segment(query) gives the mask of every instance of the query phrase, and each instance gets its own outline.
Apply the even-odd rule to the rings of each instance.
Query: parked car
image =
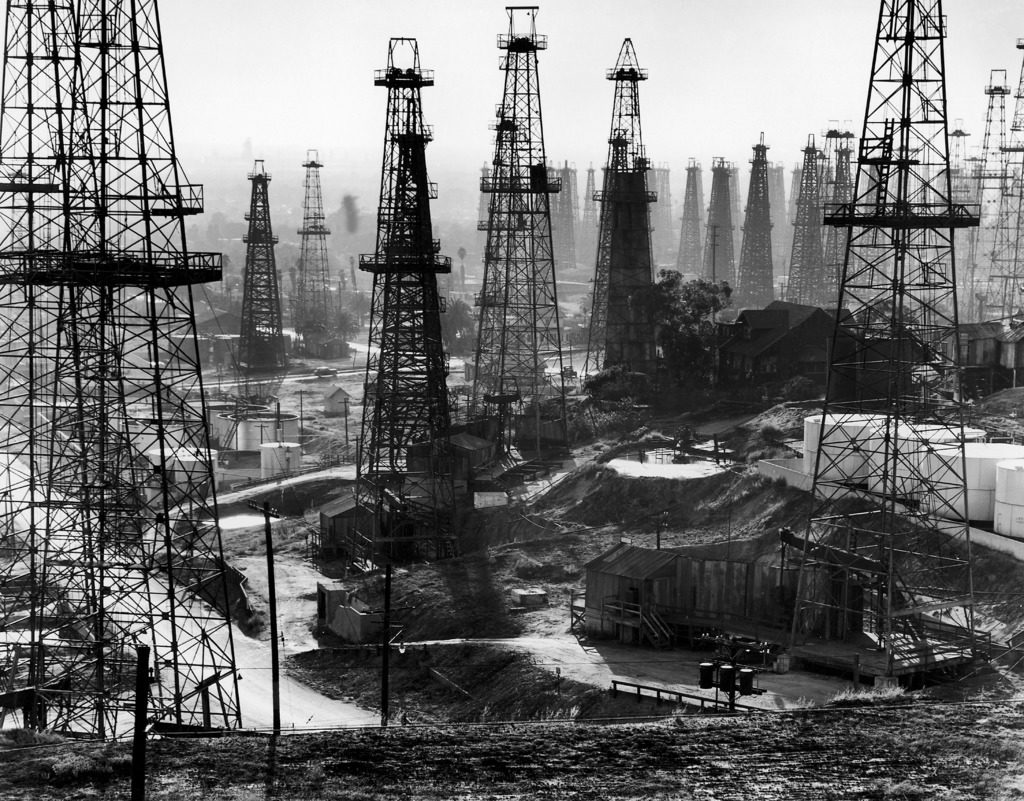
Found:
[[[314,375],[318,377],[332,377],[336,376],[338,371],[336,369],[327,367],[319,367],[314,370]]]

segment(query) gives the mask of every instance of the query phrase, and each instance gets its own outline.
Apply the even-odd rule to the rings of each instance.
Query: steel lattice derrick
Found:
[[[966,139],[970,134],[963,129],[963,121],[958,119],[953,130],[949,132],[950,144],[950,173],[954,202],[966,204],[979,204],[980,176],[980,158],[966,156]],[[978,238],[978,227],[959,228],[954,233],[956,252],[962,255],[958,279],[958,300],[959,318],[961,322],[977,322],[980,316],[975,291],[975,257]]]
[[[364,405],[361,454],[357,489],[361,504],[383,511],[390,522],[383,530],[391,556],[434,559],[455,553],[452,520],[454,493],[449,432],[451,424],[447,385],[447,362],[442,343],[440,316],[442,309],[436,276],[451,272],[451,258],[439,256],[440,244],[432,235],[430,200],[436,197],[436,185],[429,182],[424,151],[433,134],[423,121],[421,88],[433,86],[433,72],[421,69],[416,39],[392,38],[389,44],[388,67],[375,73],[375,84],[388,90],[387,114],[375,254],[360,256],[360,268],[374,275],[366,384],[371,401]]]
[[[735,163],[729,162],[729,186],[731,206],[731,218],[733,222],[733,249],[734,259],[738,257],[742,246],[742,227],[740,223],[743,217],[741,210],[741,197],[739,181],[739,168]]]
[[[652,235],[652,247],[654,254],[654,271],[653,280],[657,279],[657,265],[675,263],[674,248],[676,244],[674,233],[673,214],[671,190],[671,174],[669,166],[664,164],[652,169],[655,191],[657,198],[651,209]]]
[[[329,264],[327,250],[327,237],[332,233],[325,225],[319,170],[323,165],[318,158],[318,150],[308,150],[306,160],[302,165],[306,170],[304,180],[303,224],[297,232],[301,238],[299,259],[296,266],[295,295],[292,311],[292,318],[298,341],[298,350],[308,355],[323,356],[323,344],[330,337],[334,327],[331,313]]]
[[[150,642],[155,664],[149,720],[177,725],[238,725],[239,715],[230,629],[223,615],[204,602],[227,607],[190,285],[220,275],[220,254],[189,253],[185,244],[183,216],[201,211],[201,188],[184,183],[174,150],[156,3],[8,4],[0,142],[4,144],[0,212],[6,224],[0,251],[0,309],[8,325],[0,336],[0,442],[7,476],[0,506],[0,651],[5,712],[15,698],[29,725],[106,738],[125,734],[133,724],[135,643]]]
[[[824,257],[822,243],[822,211],[819,163],[821,153],[815,146],[814,137],[810,134],[804,154],[799,195],[797,199],[789,273],[789,280],[786,300],[797,303],[811,305],[824,305]]]
[[[885,651],[888,675],[927,669],[942,661],[970,659],[973,645],[973,596],[964,461],[953,230],[977,224],[976,210],[957,203],[952,194],[948,160],[943,41],[945,20],[939,0],[882,0],[853,200],[826,208],[825,223],[845,227],[849,233],[838,306],[850,314],[837,322],[823,414],[817,420],[813,490],[817,505],[810,517],[807,538],[788,541],[799,549],[801,569],[792,633],[794,646],[810,636],[869,641]]]
[[[576,167],[570,167],[567,160],[561,168],[557,170],[561,191],[551,196],[551,211],[553,244],[558,266],[573,270],[576,266],[576,229],[578,225],[579,211]]]
[[[653,284],[653,263],[651,241],[650,206],[657,198],[656,193],[648,190],[647,175],[651,168],[643,146],[639,102],[639,82],[647,79],[647,72],[639,67],[631,40],[627,38],[623,42],[616,65],[605,76],[615,82],[613,109],[603,191],[595,195],[601,210],[585,373],[591,374],[618,364],[631,371],[655,375],[657,364],[655,330],[645,294]]]
[[[703,277],[713,282],[735,285],[735,264],[733,244],[733,232],[732,205],[730,194],[730,166],[723,158],[715,157],[712,163],[712,184],[706,230],[703,258]]]
[[[509,34],[499,36],[498,45],[505,53],[502,63],[505,78],[503,99],[497,110],[495,148],[491,176],[480,188],[490,194],[483,287],[477,301],[480,311],[471,409],[474,417],[498,419],[498,445],[505,450],[514,445],[536,451],[567,447],[563,364],[551,237],[549,194],[559,191],[560,183],[547,175],[536,53],[548,44],[535,30],[536,7],[508,7]]]
[[[1007,144],[1002,149],[1005,169],[995,225],[993,249],[990,257],[993,297],[989,307],[1005,321],[1024,313],[1022,304],[1024,269],[1021,263],[1021,238],[1024,233],[1024,203],[1021,198],[1024,193],[1024,64],[1022,67],[1018,88],[1015,94],[1015,108]],[[1024,50],[1024,38],[1017,41],[1017,50]]]
[[[835,206],[849,203],[852,197],[851,155],[852,151],[851,142],[854,138],[853,132],[831,128],[826,134],[826,152],[831,153],[829,172],[830,180],[826,183],[824,194],[826,202]],[[834,308],[838,296],[839,278],[845,256],[847,233],[846,229],[835,226],[828,226],[825,231],[823,257],[823,271],[821,305],[826,308]]]
[[[1001,198],[1006,194],[1008,171],[1005,110],[1006,98],[1011,92],[1006,80],[1006,70],[998,69],[990,71],[990,80],[984,91],[988,98],[977,192],[981,210],[981,226],[978,232],[973,267],[980,321],[1001,317],[1003,313],[1001,271],[996,262],[997,246],[997,231]]]
[[[774,300],[771,230],[772,229],[767,154],[768,147],[764,143],[763,132],[758,143],[752,147],[754,151],[743,232],[737,290],[739,307],[763,308]]]
[[[263,160],[256,160],[252,171],[247,177],[251,184],[250,211],[245,215],[249,224],[247,233],[243,239],[247,246],[243,282],[243,299],[238,361],[240,379],[245,386],[247,396],[256,399],[265,399],[277,393],[287,367],[276,263],[274,251],[278,238],[273,234],[269,206],[269,184],[272,177],[265,170]]]
[[[677,260],[677,269],[681,274],[693,276],[701,274],[703,263],[702,219],[704,206],[701,164],[696,160],[690,157],[687,168],[679,249]]]
[[[802,180],[802,166],[799,164],[795,164],[791,174],[789,198],[787,206],[787,222],[789,226],[794,225],[796,218],[797,200],[800,194],[800,188]],[[790,249],[792,243],[790,237]]]
[[[785,226],[787,209],[785,190],[785,167],[783,163],[775,164],[770,161],[768,165],[769,187],[769,200],[772,211],[772,232],[771,230],[773,263],[783,268],[786,263],[786,234],[789,226]]]

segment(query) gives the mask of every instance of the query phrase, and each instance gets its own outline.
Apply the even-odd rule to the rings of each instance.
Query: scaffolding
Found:
[[[152,654],[147,716],[150,725],[181,730],[239,726],[240,715],[231,631],[227,617],[231,604],[222,556],[191,286],[220,279],[221,254],[191,252],[186,246],[185,217],[202,212],[202,187],[186,183],[175,152],[156,1],[96,2],[7,5],[0,140],[3,157],[0,179],[0,305],[6,325],[0,338],[0,441],[5,482],[0,495],[0,723],[20,711],[25,726],[88,737],[115,738],[128,734],[134,725],[137,646],[148,645]]]
[[[567,447],[564,382],[566,375],[563,363],[552,246],[549,196],[559,191],[560,181],[548,175],[543,136],[537,54],[547,47],[547,37],[536,34],[536,7],[508,7],[509,30],[498,38],[505,81],[503,99],[496,111],[494,158],[491,177],[482,183],[481,190],[490,194],[483,287],[475,302],[479,309],[479,332],[476,352],[471,414],[505,454],[514,447],[539,454],[546,451],[563,452]]]
[[[616,65],[607,72],[607,79],[615,82],[613,109],[603,189],[595,198],[602,204],[585,373],[589,375],[613,366],[620,366],[630,371],[654,375],[657,367],[655,333],[649,291],[653,284],[653,265],[649,206],[656,201],[656,193],[648,190],[649,163],[642,143],[638,83],[647,79],[647,72],[639,67],[632,42],[627,37],[622,44]]]
[[[852,201],[825,209],[825,222],[849,230],[839,302],[850,314],[836,325],[824,412],[807,420],[809,454],[813,453],[815,506],[804,538],[784,534],[783,543],[796,549],[801,567],[790,644],[801,657],[815,641],[843,639],[848,648],[883,657],[880,670],[888,677],[953,665],[973,659],[973,594],[965,474],[953,238],[955,229],[978,224],[976,210],[953,201],[948,160],[943,41],[946,21],[939,0],[882,0],[872,73]]]

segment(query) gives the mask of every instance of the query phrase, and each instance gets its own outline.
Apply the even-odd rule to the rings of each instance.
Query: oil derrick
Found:
[[[827,145],[826,150],[830,155],[830,164],[825,194],[826,202],[836,206],[848,203],[852,200],[851,160],[853,132],[830,128],[826,134]],[[835,226],[827,226],[824,238],[822,290],[821,303],[825,309],[835,308],[841,272],[846,250],[847,229]]]
[[[551,197],[552,234],[555,254],[560,267],[568,269],[576,268],[576,228],[578,227],[579,211],[576,175],[576,169],[566,162],[558,172],[561,188],[560,192]]]
[[[783,531],[783,543],[795,548],[801,565],[792,630],[793,651],[799,658],[808,655],[808,638],[845,639],[844,648],[859,649],[865,674],[893,676],[953,665],[973,658],[972,591],[966,501],[953,238],[955,229],[977,224],[976,210],[953,202],[947,148],[943,39],[945,21],[939,0],[882,0],[853,201],[826,209],[825,222],[850,230],[838,307],[849,310],[849,317],[837,322],[823,415],[808,419],[808,446],[814,465],[815,504],[804,539]]]
[[[292,311],[292,317],[296,335],[296,350],[304,355],[322,358],[327,356],[327,342],[331,337],[334,325],[329,292],[330,282],[327,249],[327,238],[331,233],[325,224],[319,170],[323,166],[318,159],[318,150],[307,150],[307,160],[301,165],[306,169],[304,180],[303,224],[297,233],[301,236],[300,254],[296,270],[296,288]]]
[[[820,154],[815,146],[814,137],[810,135],[804,153],[799,196],[797,202],[786,300],[799,304],[814,305],[825,305],[827,301],[825,294],[824,258],[822,242],[822,207],[820,192],[818,161]]]
[[[437,275],[451,273],[451,258],[439,256],[440,243],[433,239],[429,201],[436,196],[436,185],[429,183],[424,150],[433,133],[423,122],[421,88],[433,86],[433,72],[421,69],[416,39],[391,38],[386,70],[376,70],[374,84],[388,89],[386,127],[375,254],[360,256],[360,269],[373,274],[373,284],[366,393],[371,400],[364,405],[357,491],[361,505],[378,510],[376,518],[391,558],[435,559],[454,553],[452,522],[454,495],[449,433],[450,409],[446,384],[447,366],[442,342]],[[375,537],[371,530],[363,536],[371,543]],[[353,550],[356,558],[373,555]]]
[[[723,158],[715,157],[712,166],[712,184],[707,221],[703,259],[703,278],[714,283],[726,282],[731,286],[735,285],[735,265],[734,261],[732,204],[730,193],[730,166]]]
[[[795,224],[797,213],[797,203],[800,193],[800,188],[802,180],[802,165],[796,164],[791,173],[791,178],[789,200],[787,207],[787,223],[790,227]]]
[[[981,227],[978,233],[978,243],[975,255],[974,273],[980,321],[1002,316],[1001,281],[997,276],[1000,271],[995,262],[998,214],[1001,200],[1007,190],[1007,169],[1005,105],[1010,89],[1006,82],[1006,70],[998,69],[990,71],[990,81],[984,90],[988,98],[985,129],[982,148],[982,162],[978,180],[978,195],[981,206]]]
[[[1015,97],[1016,102],[1007,145],[1003,147],[1005,174],[1002,191],[999,198],[991,263],[992,267],[992,287],[994,296],[991,300],[991,307],[1001,319],[1008,320],[1023,312],[1021,278],[1022,268],[1021,259],[1022,211],[1022,192],[1024,188],[1024,64]],[[1024,50],[1024,39],[1017,39],[1017,50]]]
[[[767,149],[762,132],[759,143],[753,146],[754,153],[749,185],[740,260],[737,292],[739,297],[737,307],[762,309],[774,300],[771,238],[770,196],[767,157]]]
[[[742,244],[742,227],[739,223],[743,218],[741,212],[741,197],[739,183],[739,169],[735,163],[729,162],[729,188],[731,203],[731,218],[733,222],[733,251],[734,255],[740,253]]]
[[[498,47],[503,50],[504,94],[496,113],[495,146],[491,178],[480,187],[490,194],[483,289],[477,299],[480,312],[471,409],[475,418],[487,421],[500,450],[507,453],[512,446],[537,452],[566,448],[564,377],[551,239],[549,194],[559,192],[559,182],[547,176],[536,52],[547,47],[547,37],[536,34],[536,7],[508,7],[509,33],[499,37]]]
[[[615,66],[605,76],[615,82],[613,110],[603,191],[594,198],[600,202],[601,213],[585,373],[592,374],[618,364],[633,372],[640,372],[653,376],[656,371],[655,335],[651,311],[645,303],[644,293],[653,285],[650,207],[657,195],[647,189],[647,175],[650,169],[642,141],[639,100],[639,82],[647,79],[647,72],[639,67],[631,40],[625,38]]]
[[[156,2],[106,2],[7,5],[0,139],[4,156],[0,177],[0,307],[6,324],[0,337],[0,439],[6,476],[0,519],[0,721],[19,708],[26,726],[102,738],[122,737],[133,729],[137,645],[152,649],[147,721],[173,727],[231,727],[240,724],[233,651],[205,415],[191,286],[221,278],[221,254],[191,252],[186,248],[185,216],[202,212],[201,187],[184,183],[174,148]]]
[[[486,222],[488,214],[489,195],[481,190],[479,197],[477,217],[478,242],[482,254],[484,249],[486,237]],[[485,163],[481,168],[481,186],[489,179],[491,172],[490,167]]]
[[[584,261],[595,258],[599,219],[599,209],[598,204],[594,197],[596,193],[595,180],[595,170],[592,164],[588,167],[582,209],[582,219],[577,238],[578,252]]]
[[[671,188],[671,175],[669,166],[665,164],[651,169],[657,199],[651,210],[652,234],[652,248],[654,256],[655,274],[656,279],[657,265],[669,265],[675,263],[674,252],[675,242]]]
[[[769,161],[768,169],[769,187],[769,201],[772,212],[772,251],[773,263],[783,269],[786,263],[788,226],[785,187],[785,166],[781,163],[776,164]]]
[[[247,246],[243,280],[242,324],[240,333],[238,363],[240,383],[245,387],[244,395],[251,400],[266,400],[277,393],[287,368],[276,263],[274,247],[278,240],[272,231],[268,192],[271,175],[265,171],[263,160],[256,160],[252,172],[247,176],[252,186],[249,212],[245,215],[248,222],[248,231],[243,240]]]
[[[981,160],[977,157],[967,157],[966,140],[969,135],[963,128],[963,121],[958,119],[955,124],[955,129],[949,133],[951,146],[950,163],[951,186],[955,203],[974,205],[980,202],[979,197]],[[962,254],[958,271],[958,300],[959,318],[961,322],[976,322],[980,319],[975,294],[975,263],[978,234],[978,227],[956,229],[955,234],[956,253]]]
[[[701,275],[703,267],[703,251],[702,228],[704,205],[701,164],[691,157],[688,162],[679,250],[677,258],[677,270],[684,275]]]

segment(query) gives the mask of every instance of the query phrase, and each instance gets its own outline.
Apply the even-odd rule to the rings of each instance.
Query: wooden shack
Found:
[[[377,526],[373,509],[359,505],[354,494],[324,505],[320,509],[320,542],[319,555],[321,559],[362,558],[378,535]],[[372,539],[367,538],[363,532],[373,532]]]

